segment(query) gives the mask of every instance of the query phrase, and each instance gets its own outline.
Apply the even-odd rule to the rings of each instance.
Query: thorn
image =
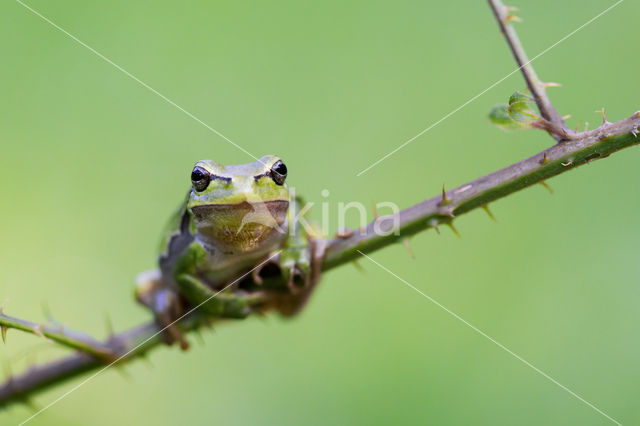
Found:
[[[597,110],[594,112],[599,113],[603,114],[602,115],[603,121],[603,125],[610,123],[608,122],[606,116],[605,110],[604,106],[601,110]]]
[[[555,82],[545,82],[541,84],[545,89],[549,87],[561,87],[562,85],[562,84]],[[569,116],[570,118],[570,115]]]
[[[151,361],[148,356],[148,353],[144,352],[140,354],[139,357],[150,369],[153,369],[155,367],[153,363]]]
[[[22,403],[23,403],[33,411],[37,413],[38,412],[40,411],[40,407],[36,404],[34,403],[32,399],[31,399],[26,396],[23,396],[20,398]]]
[[[55,319],[50,308],[50,307],[46,301],[43,301],[41,305],[41,310],[42,308],[43,315],[50,324],[59,326],[61,331],[63,329],[63,325]]]
[[[585,130],[584,130],[585,132],[588,131],[589,127],[589,122],[585,122]]]
[[[454,234],[459,238],[461,238],[461,236],[457,229],[455,227],[452,221],[450,221],[445,224],[450,227]]]
[[[196,338],[201,346],[205,346],[205,341],[203,336],[200,330],[196,328],[195,333]]]
[[[13,373],[11,368],[11,364],[8,359],[4,358],[3,359],[3,368],[7,382],[12,382],[13,380]]]
[[[553,189],[544,181],[540,181],[539,184],[543,186],[545,188],[552,194],[553,194]]]
[[[402,238],[402,243],[412,259],[415,259],[415,256],[410,246],[409,238],[404,238],[403,240]]]
[[[374,220],[378,219],[379,217],[375,201],[372,201],[372,207],[374,216]]]
[[[0,306],[0,315],[2,315],[5,307],[8,302],[9,302],[9,300],[8,298],[3,301],[3,302]]]
[[[134,380],[133,379],[130,373],[121,365],[117,365],[116,368],[116,370],[121,376],[122,377],[129,382],[131,382]]]
[[[52,315],[50,308],[47,302],[45,301],[44,300],[41,304],[41,308],[43,313],[43,316],[50,322],[55,322]]]
[[[560,163],[565,167],[567,167],[573,165],[573,161],[570,157],[566,163]]]
[[[454,218],[456,217],[454,213],[453,214],[454,206],[451,206],[451,207],[444,210],[439,211],[438,214],[452,218]]]
[[[113,325],[110,317],[108,313],[109,312],[104,312],[104,317],[105,327],[107,334],[108,338],[109,337],[113,336],[114,332]]]
[[[637,126],[633,128],[630,133],[636,138],[638,137],[638,126]]]
[[[483,209],[491,219],[492,220],[497,223],[497,221],[495,217],[490,210],[487,204],[486,204],[482,206]]]
[[[445,186],[443,183],[442,192],[442,199],[438,206],[444,206],[449,204],[453,201],[452,200],[448,198],[446,194]]]
[[[566,115],[562,117],[561,117],[563,121],[565,121],[571,118],[573,116],[570,114]]]
[[[516,22],[522,22],[522,19],[517,15],[513,14],[509,14],[505,19],[505,23]]]
[[[440,232],[437,225],[438,225],[438,221],[435,219],[433,219],[429,221],[429,226],[433,227],[437,233],[439,236],[440,234]]]
[[[579,130],[579,128],[582,122],[580,119],[574,130],[575,133],[576,131],[576,134]]]
[[[543,165],[549,162],[550,160],[547,155],[547,154],[546,150],[543,154],[543,159],[539,162]]]
[[[6,326],[2,326],[0,327],[2,339],[3,343],[6,343],[6,336],[8,329],[8,327]]]
[[[365,271],[361,264],[354,260],[352,262],[353,265],[359,272],[364,273],[365,273]]]
[[[44,335],[42,330],[44,326],[44,324],[41,324],[34,327],[33,330],[35,334],[41,337],[47,341],[53,343],[53,341],[49,338]]]

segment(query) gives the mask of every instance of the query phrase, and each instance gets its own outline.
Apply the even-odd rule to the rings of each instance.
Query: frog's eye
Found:
[[[272,166],[269,174],[273,180],[277,185],[283,185],[285,181],[287,174],[287,167],[282,161],[278,161]]]
[[[205,190],[208,186],[210,182],[211,176],[209,172],[200,166],[196,166],[193,170],[191,174],[191,179],[193,187],[195,191],[200,192]]]

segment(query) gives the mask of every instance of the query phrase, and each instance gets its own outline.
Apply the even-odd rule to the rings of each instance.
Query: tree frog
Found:
[[[136,299],[151,310],[160,326],[165,329],[164,336],[168,344],[178,341],[184,350],[189,345],[174,322],[190,308],[198,306],[211,317],[245,317],[253,311],[274,308],[286,315],[295,314],[303,306],[318,279],[324,244],[318,244],[322,239],[307,234],[297,219],[301,201],[291,195],[286,181],[287,168],[281,159],[273,155],[266,155],[255,162],[237,165],[223,165],[210,160],[198,161],[191,172],[191,186],[186,200],[174,215],[162,241],[157,270],[139,275],[136,290]],[[264,275],[279,277],[278,283],[286,282],[287,286],[271,287],[263,283]]]

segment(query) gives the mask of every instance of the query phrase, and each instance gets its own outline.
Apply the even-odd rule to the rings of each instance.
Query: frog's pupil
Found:
[[[192,182],[196,191],[202,191],[206,189],[209,183],[210,176],[208,172],[197,166],[192,172],[191,177]]]
[[[286,177],[287,175],[287,168],[283,162],[279,161],[272,167],[271,172],[271,176],[275,183],[279,185],[283,185]]]
[[[286,176],[287,172],[287,168],[286,168],[285,164],[280,162],[276,165],[275,172],[283,176]]]
[[[199,169],[195,169],[192,173],[191,178],[192,181],[197,182],[204,179],[205,177],[204,173],[200,170]]]

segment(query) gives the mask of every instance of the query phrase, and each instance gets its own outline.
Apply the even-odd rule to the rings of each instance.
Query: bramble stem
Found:
[[[453,220],[451,215],[458,216],[523,189],[597,159],[604,158],[617,151],[638,144],[640,140],[632,134],[640,125],[640,111],[629,118],[584,134],[584,138],[559,144],[517,163],[446,192],[449,203],[442,206],[442,194],[408,208],[400,212],[400,235],[381,236],[373,232],[375,226],[384,231],[391,222],[390,216],[383,216],[348,238],[335,238],[329,242],[326,257],[322,266],[325,272],[360,257],[358,250],[369,253],[396,242],[401,239],[434,226]],[[89,355],[82,353],[72,355],[64,359],[39,366],[35,366],[19,376],[11,378],[0,387],[0,406],[14,402],[18,402],[38,391],[93,370],[103,367],[105,363]],[[163,342],[158,334],[159,329],[155,323],[148,323],[115,335],[102,344],[110,353],[121,356],[144,341],[144,344],[118,362],[120,363],[139,357]],[[203,322],[196,317],[187,318],[178,325],[185,332],[197,329]],[[54,334],[48,334],[50,338],[54,339]]]
[[[634,134],[640,125],[640,111],[631,117],[616,123],[605,125],[593,131],[580,134],[582,138],[564,142],[517,163],[457,187],[446,192],[447,203],[442,203],[443,196],[439,195],[399,212],[399,235],[382,235],[374,229],[383,230],[390,229],[393,223],[393,216],[380,217],[363,229],[348,238],[332,240],[329,245],[323,266],[326,270],[360,257],[359,251],[367,253],[394,243],[418,232],[450,221],[459,216],[476,208],[485,206],[491,202],[505,197],[521,189],[544,182],[545,180],[597,159],[604,158],[622,149],[638,144],[640,140]]]
[[[550,128],[556,129],[548,131],[557,142],[567,138],[563,133],[558,133],[558,130],[566,130],[566,126],[561,116],[559,115],[546,93],[546,88],[544,84],[538,77],[526,54],[524,49],[511,22],[513,20],[510,13],[510,9],[499,0],[488,0],[491,8],[497,20],[499,26],[512,52],[515,59],[519,66],[528,87],[531,92],[541,114],[544,119],[551,123]]]
[[[68,330],[62,326],[52,327],[16,318],[0,313],[0,327],[20,330],[31,333],[58,343],[64,346],[84,352],[93,356],[99,359],[108,359],[113,356],[108,349],[99,342],[87,335],[74,331]],[[6,333],[6,329],[2,334]]]
[[[587,132],[571,134],[567,140],[531,157],[443,193],[399,212],[398,217],[392,216],[379,217],[366,227],[345,238],[337,236],[328,242],[326,255],[321,270],[326,271],[358,258],[361,252],[369,253],[431,227],[450,222],[456,217],[533,185],[592,161],[607,157],[613,153],[639,143],[637,136],[640,125],[640,111],[632,116],[616,123],[606,123],[597,129]],[[158,326],[153,322],[140,325],[127,331],[113,335],[104,342],[98,342],[80,333],[43,326],[3,315],[0,309],[0,326],[15,328],[44,336],[81,352],[50,363],[34,366],[21,375],[9,378],[0,388],[0,406],[23,401],[37,392],[90,371],[105,368],[105,360],[116,359],[118,364],[140,357],[163,343]],[[561,140],[561,131],[565,129],[564,123],[546,95],[546,91],[529,62],[508,19],[508,9],[498,0],[489,0],[492,9],[521,69],[543,117],[550,124],[547,128],[556,140]],[[176,324],[184,332],[195,330],[213,321],[198,310]],[[278,292],[270,292],[254,300],[255,304],[263,308],[277,304]],[[394,223],[395,218],[399,223],[399,233],[386,233]]]

